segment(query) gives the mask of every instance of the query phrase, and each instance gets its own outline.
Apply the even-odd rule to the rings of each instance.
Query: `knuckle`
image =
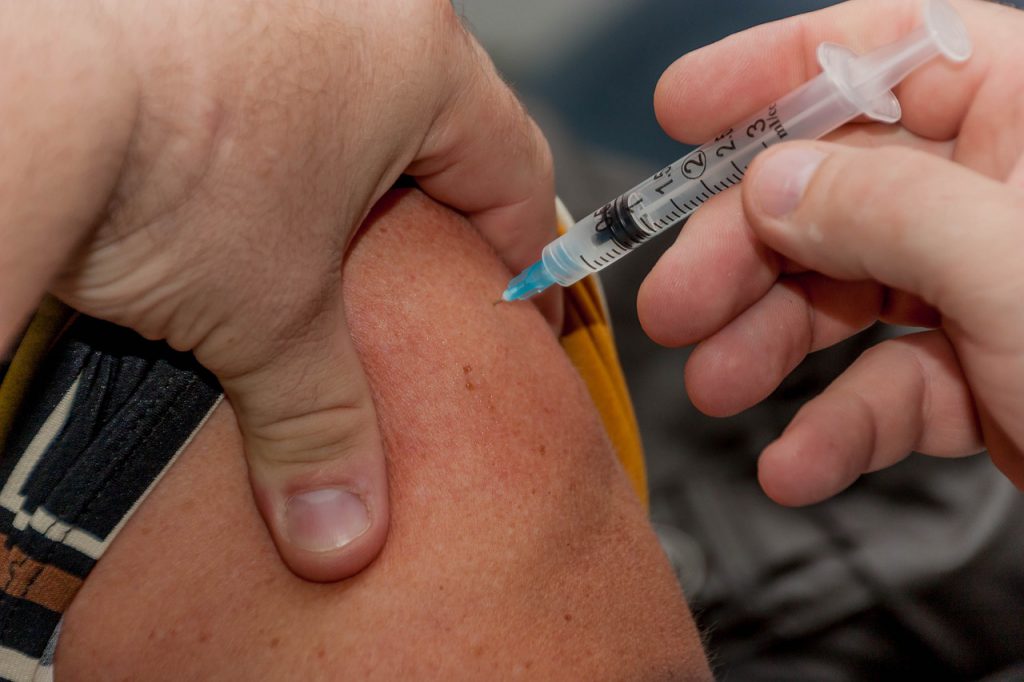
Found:
[[[449,55],[458,48],[465,47],[475,42],[466,27],[463,18],[451,0],[420,0],[411,7],[406,7],[406,20],[419,26],[417,32],[429,38],[433,46]]]
[[[357,453],[366,447],[365,437],[376,438],[374,422],[364,406],[339,405],[321,408],[302,414],[289,415],[263,424],[248,424],[245,430],[247,449],[251,455],[267,462],[282,464],[312,464],[344,458],[350,453]]]
[[[435,17],[445,25],[455,29],[462,30],[464,26],[463,19],[452,0],[426,0],[426,5]]]
[[[549,143],[538,125],[513,94],[514,104],[519,113],[514,118],[514,127],[518,130],[526,149],[526,159],[536,185],[546,188],[553,185],[555,172],[553,155]]]
[[[894,239],[903,239],[901,229],[911,221],[912,214],[920,208],[902,198],[907,189],[922,181],[920,153],[897,147],[880,147],[872,150],[848,149],[829,155],[812,181],[809,192],[813,192],[816,211],[826,211],[833,219],[820,226],[825,229],[842,224],[853,226],[884,223]]]
[[[530,117],[529,122],[533,139],[536,146],[536,152],[538,160],[538,169],[543,178],[547,179],[554,177],[554,160],[552,151],[549,143],[536,122]]]

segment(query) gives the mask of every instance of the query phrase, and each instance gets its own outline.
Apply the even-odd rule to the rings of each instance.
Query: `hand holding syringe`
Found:
[[[917,68],[940,54],[955,62],[967,60],[972,50],[969,38],[961,20],[945,0],[928,0],[924,6],[924,24],[902,39],[861,56],[841,46],[825,42],[819,46],[818,57],[823,73],[720,135],[575,224],[567,233],[545,247],[541,260],[515,277],[501,297],[507,301],[529,298],[556,283],[566,287],[616,261],[654,235],[680,223],[712,196],[740,182],[752,159],[762,150],[782,140],[819,138],[861,115],[887,123],[898,121],[902,111],[890,89]]]
[[[768,399],[809,354],[840,344],[877,321],[916,329],[872,345],[801,409],[758,459],[758,479],[768,496],[785,505],[812,504],[837,493],[866,472],[890,467],[912,452],[941,457],[962,457],[987,449],[993,463],[1024,490],[1024,151],[1024,11],[998,3],[952,0],[975,42],[971,61],[956,66],[939,59],[907,77],[898,90],[903,113],[900,125],[863,124],[844,126],[833,141],[785,141],[760,153],[747,171],[739,191],[727,191],[696,213],[649,273],[637,294],[637,314],[648,336],[668,347],[693,346],[685,361],[685,389],[694,407],[710,416],[729,417]],[[660,79],[654,102],[660,123],[672,137],[690,142],[709,139],[743,114],[803,84],[819,43],[827,38],[865,50],[900,37],[918,25],[927,0],[851,0],[826,9],[756,27],[681,57]]]

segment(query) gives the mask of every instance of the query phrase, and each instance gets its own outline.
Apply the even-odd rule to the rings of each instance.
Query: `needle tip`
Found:
[[[511,280],[508,287],[502,295],[502,301],[524,300],[540,293],[555,283],[544,266],[542,261],[538,261]]]

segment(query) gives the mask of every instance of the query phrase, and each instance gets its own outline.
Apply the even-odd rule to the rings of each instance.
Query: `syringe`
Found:
[[[656,234],[683,222],[709,198],[740,182],[752,159],[763,149],[788,139],[816,139],[861,115],[889,124],[900,120],[901,107],[890,89],[915,69],[941,54],[954,62],[964,62],[971,54],[971,41],[961,20],[946,0],[926,0],[923,25],[901,39],[861,56],[833,42],[819,45],[817,55],[822,73],[747,119],[735,125],[583,219],[544,248],[541,259],[511,280],[501,299],[508,301],[526,299],[557,283],[565,287],[610,265]]]

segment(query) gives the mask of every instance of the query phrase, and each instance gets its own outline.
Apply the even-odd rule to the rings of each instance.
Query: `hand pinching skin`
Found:
[[[342,312],[341,271],[348,245],[371,208],[402,174],[412,175],[429,196],[466,214],[513,269],[527,264],[555,231],[552,167],[547,144],[446,0],[364,2],[281,0],[151,3],[102,0],[6,4],[0,11],[4,50],[0,108],[0,228],[5,246],[0,255],[0,345],[7,346],[47,288],[84,313],[126,326],[194,354],[220,381],[236,413],[244,440],[256,502],[285,562],[302,577],[324,581],[347,577],[371,561],[385,541],[388,524],[387,478],[375,409]]]

